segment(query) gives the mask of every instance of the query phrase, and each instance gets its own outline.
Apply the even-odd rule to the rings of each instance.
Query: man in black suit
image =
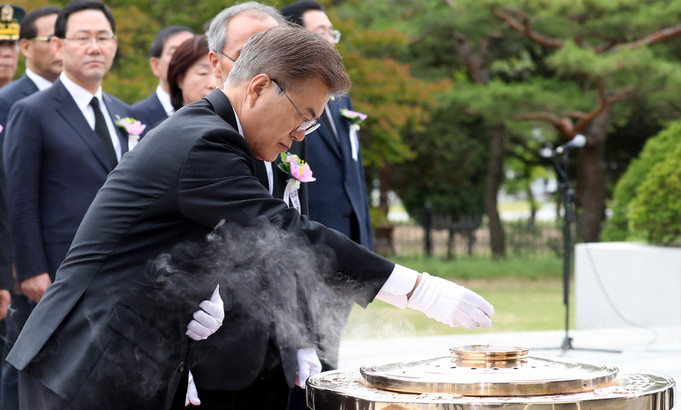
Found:
[[[9,112],[15,102],[39,91],[46,89],[56,81],[61,71],[62,60],[58,59],[49,43],[54,32],[54,25],[59,9],[53,6],[45,6],[32,11],[25,16],[21,23],[19,47],[25,59],[26,69],[22,77],[0,89],[0,125],[6,126]],[[0,147],[2,143],[4,132],[0,130]]]
[[[53,6],[46,6],[34,10],[25,15],[21,22],[19,37],[19,48],[25,59],[26,69],[22,77],[12,82],[0,90],[0,124],[6,126],[9,112],[14,103],[34,93],[49,87],[56,81],[61,71],[61,59],[57,58],[53,50],[50,46],[50,39],[54,32],[54,25],[59,9]],[[4,362],[4,358],[11,348],[31,310],[31,304],[28,298],[21,293],[21,289],[18,285],[10,290],[18,292],[12,295],[12,314],[5,320],[6,332],[2,357],[2,382],[0,386],[0,408],[9,410],[18,409],[18,384],[16,368]],[[11,237],[1,242],[6,245],[6,250],[10,252],[11,242]],[[4,139],[4,128],[0,133],[0,148]],[[9,219],[5,222],[9,224]],[[5,232],[9,235],[9,230]]]
[[[226,8],[212,19],[208,30],[209,50],[209,57],[212,70],[220,85],[225,82],[244,45],[251,36],[269,28],[287,23],[277,10],[270,6],[251,1],[239,4]],[[256,174],[261,181],[275,198],[283,198],[288,178],[277,168],[282,161],[278,158],[271,162],[258,160],[256,164]],[[304,215],[308,215],[307,183],[302,185],[296,193],[298,197],[299,211]],[[305,142],[294,141],[289,152],[305,159]]]
[[[96,3],[93,9],[85,9],[65,18],[52,18],[52,31],[46,23],[42,28],[44,37],[54,33],[51,41],[56,54],[41,54],[36,49],[43,44],[43,38],[35,38],[26,50],[36,51],[40,58],[45,57],[46,72],[52,73],[54,60],[63,61],[64,71],[54,85],[15,102],[11,108],[5,130],[4,155],[16,274],[20,290],[25,296],[25,307],[17,304],[12,321],[18,335],[25,318],[53,281],[58,267],[64,259],[78,226],[95,195],[122,154],[128,150],[127,138],[115,124],[115,116],[125,117],[130,115],[129,106],[102,91],[102,81],[111,66],[116,50],[115,27],[110,11],[102,3]],[[95,95],[98,105],[97,112],[91,102]],[[37,68],[33,58],[32,67]]]
[[[350,129],[351,122],[341,114],[342,109],[353,110],[352,102],[347,94],[330,100],[320,120],[321,126],[308,140],[306,159],[312,168],[317,170],[315,183],[309,186],[309,202],[311,219],[337,230],[369,249],[373,249],[373,235],[369,211],[368,198],[358,134]],[[340,39],[340,32],[334,28],[321,4],[313,0],[300,0],[281,8],[280,12],[287,20],[321,36],[330,44],[335,45]]]
[[[174,112],[170,99],[170,88],[167,77],[168,65],[176,48],[186,40],[193,37],[194,33],[190,28],[183,26],[170,26],[160,31],[156,36],[151,45],[150,52],[149,64],[152,71],[159,81],[157,88],[148,98],[138,102],[132,106],[134,117],[146,126],[142,136]]]
[[[345,94],[332,99],[328,102],[320,119],[321,126],[306,139],[306,151],[305,159],[315,172],[316,182],[309,184],[309,218],[341,232],[356,242],[371,250],[373,249],[373,232],[370,218],[368,196],[360,146],[357,130],[352,130],[350,121],[342,116],[341,111],[354,109],[349,95]],[[334,28],[321,4],[313,0],[300,0],[281,8],[280,12],[291,23],[297,24],[318,35],[334,46],[340,39],[340,33]],[[319,347],[322,351],[322,359],[323,370],[333,369],[337,367],[340,338],[325,339],[320,335]],[[336,316],[321,318],[339,331],[344,328],[352,305],[347,303],[338,307]],[[302,409],[307,408],[304,395],[293,391],[291,409]]]
[[[287,24],[275,8],[255,2],[245,2],[226,8],[213,18],[207,31],[209,43],[211,68],[219,84],[224,84],[248,39],[258,33],[270,28]],[[222,382],[228,379],[221,377],[206,377],[210,375],[220,374],[219,362],[214,358],[231,354],[220,348],[226,333],[222,332],[195,350],[192,368],[198,376],[194,378],[198,389],[198,397],[203,399],[204,406],[208,406],[207,399],[220,396],[219,391],[227,390],[230,384]],[[256,160],[255,173],[259,180],[275,198],[283,199],[289,177],[278,168],[281,161],[278,156],[273,162]],[[317,373],[322,369],[314,348],[303,348],[298,353],[298,370],[300,377],[297,384],[304,389],[306,378]],[[289,194],[297,195],[297,200],[288,201],[288,205],[294,207],[303,215],[308,215],[307,194],[307,183],[302,183],[297,191]],[[304,159],[305,141],[294,141],[288,152]],[[211,363],[219,363],[216,367]]]
[[[190,104],[151,131],[110,175],[88,211],[54,283],[33,312],[7,360],[19,369],[22,397],[45,399],[37,408],[167,408],[173,397],[185,395],[188,351],[195,347],[184,338],[185,307],[214,286],[213,280],[206,280],[199,260],[189,260],[184,271],[164,262],[166,276],[147,263],[179,243],[204,241],[218,223],[241,227],[245,238],[251,224],[265,220],[277,230],[324,250],[329,266],[318,279],[333,286],[364,307],[376,297],[402,307],[411,307],[450,325],[490,327],[493,308],[478,295],[455,284],[395,264],[350,241],[346,236],[309,220],[270,195],[254,174],[256,158],[271,161],[314,126],[329,96],[347,91],[350,84],[339,54],[321,38],[299,28],[275,27],[252,37],[242,51],[225,85],[200,101]],[[294,384],[297,367],[295,351],[303,343],[289,338],[279,340],[281,323],[262,323],[250,319],[251,306],[261,301],[243,297],[228,269],[219,281],[226,312],[223,330],[232,336],[222,348],[233,353],[229,360],[216,363],[226,369],[231,390],[217,401],[222,409],[286,409],[289,388]],[[258,297],[296,302],[295,272],[290,272],[286,285],[275,284]],[[161,302],[147,295],[169,277],[172,290],[188,297]],[[251,255],[234,255],[242,269],[261,260],[256,247]],[[254,272],[255,283],[267,283],[269,271]],[[272,314],[281,310],[274,304]]]

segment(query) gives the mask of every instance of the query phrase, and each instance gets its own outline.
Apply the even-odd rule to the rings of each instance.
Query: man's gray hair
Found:
[[[279,25],[283,25],[287,24],[286,20],[282,17],[278,10],[273,7],[253,1],[248,2],[237,4],[224,9],[211,20],[207,35],[208,36],[209,50],[218,53],[223,50],[228,41],[226,28],[229,21],[237,15],[243,13],[253,18],[263,20],[269,17],[273,18]]]
[[[227,80],[227,86],[235,86],[247,81],[260,74],[266,74],[277,82],[283,90],[292,90],[305,80],[317,78],[323,82],[329,90],[330,95],[339,95],[348,93],[351,83],[343,64],[341,56],[336,49],[320,36],[301,27],[283,26],[277,26],[264,31],[251,37],[244,47]]]

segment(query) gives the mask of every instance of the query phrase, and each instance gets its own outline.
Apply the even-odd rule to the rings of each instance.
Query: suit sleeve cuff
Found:
[[[391,274],[378,293],[376,299],[380,300],[403,309],[407,306],[407,294],[413,289],[419,274],[417,271],[411,269],[395,263],[395,266]]]

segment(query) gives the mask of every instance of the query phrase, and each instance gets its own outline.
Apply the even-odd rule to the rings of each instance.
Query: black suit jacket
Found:
[[[5,132],[4,155],[17,277],[20,281],[47,271],[54,281],[55,272],[64,258],[83,216],[112,168],[106,156],[104,148],[73,99],[61,81],[57,81],[53,86],[16,102],[11,109]],[[128,106],[114,97],[104,93],[103,99],[114,122],[116,115],[123,117],[131,115]],[[118,136],[122,152],[127,152],[128,137],[117,127]]]
[[[38,89],[34,82],[25,74],[23,76],[0,89],[0,124],[3,128],[0,132],[0,289],[11,290],[13,282],[12,273],[12,262],[11,257],[12,251],[9,212],[7,206],[6,179],[4,168],[4,161],[2,161],[2,148],[9,111],[15,102],[28,96],[38,91]]]
[[[168,116],[155,91],[150,96],[143,100],[136,103],[132,107],[133,115],[135,119],[139,120],[142,124],[147,125],[141,136],[143,136],[157,125],[168,117]]]
[[[0,90],[0,125],[6,128],[9,112],[14,103],[34,93],[39,91],[39,89],[31,79],[24,73],[24,75],[15,81],[11,82]],[[2,147],[5,132],[4,129],[0,132],[0,147]]]
[[[328,105],[338,134],[338,141],[334,135],[333,131],[324,120],[318,129],[306,137],[307,145],[307,159],[317,179],[309,187],[309,196],[310,218],[327,226],[338,230],[369,249],[373,249],[373,234],[370,217],[367,190],[361,152],[358,147],[358,161],[353,160],[350,139],[350,122],[339,114],[342,108],[352,110],[352,104],[349,96],[341,96],[329,101]]]
[[[255,159],[244,138],[236,132],[236,123],[231,105],[222,91],[216,90],[204,99],[183,108],[148,134],[121,162],[109,176],[87,213],[57,277],[33,312],[6,360],[78,408],[96,404],[99,409],[109,398],[121,408],[164,408],[175,392],[190,347],[184,331],[192,312],[176,312],[173,304],[160,304],[146,296],[145,290],[152,286],[156,273],[142,274],[148,262],[178,243],[203,240],[220,221],[245,225],[262,216],[286,232],[298,232],[311,242],[326,247],[335,258],[333,273],[328,279],[342,289],[352,289],[355,302],[365,305],[371,302],[394,267],[393,263],[355,244],[342,235],[309,220],[270,195],[254,175]],[[221,374],[214,375],[226,389],[239,389],[251,384],[262,366],[265,346],[271,335],[271,328],[232,318],[238,289],[223,289],[226,314],[221,331],[231,335],[231,343],[222,347],[232,353],[230,360],[218,363]],[[291,383],[295,376],[296,358],[283,356],[294,349],[280,349],[287,379]],[[201,383],[202,370],[192,368],[197,384]],[[196,282],[207,290],[206,298],[215,284]],[[121,398],[132,398],[135,402],[128,407],[121,404]],[[200,347],[202,342],[191,343],[191,348]],[[189,302],[195,308],[201,298]]]
[[[9,290],[13,290],[12,262],[10,222],[6,199],[6,194],[4,166],[1,154],[0,156],[0,289]]]

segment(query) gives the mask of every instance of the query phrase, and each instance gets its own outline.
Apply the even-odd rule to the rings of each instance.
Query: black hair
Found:
[[[178,33],[183,32],[187,32],[193,35],[195,34],[193,30],[185,26],[176,25],[174,26],[167,27],[158,32],[158,33],[151,44],[150,51],[150,57],[154,57],[158,58],[161,57],[166,41],[172,36]]]
[[[55,6],[44,6],[31,11],[32,12],[27,13],[21,22],[20,29],[20,39],[31,39],[37,37],[37,28],[35,22],[39,19],[43,17],[59,13],[59,8]]]
[[[64,38],[66,34],[67,21],[70,15],[76,12],[93,9],[91,10],[101,10],[109,22],[113,33],[115,34],[115,22],[112,13],[107,5],[97,0],[76,0],[69,3],[61,10],[55,23],[55,37]]]
[[[303,14],[308,11],[312,10],[316,10],[320,11],[325,12],[324,6],[316,1],[312,0],[300,0],[281,8],[280,12],[287,21],[297,24],[304,27]]]

